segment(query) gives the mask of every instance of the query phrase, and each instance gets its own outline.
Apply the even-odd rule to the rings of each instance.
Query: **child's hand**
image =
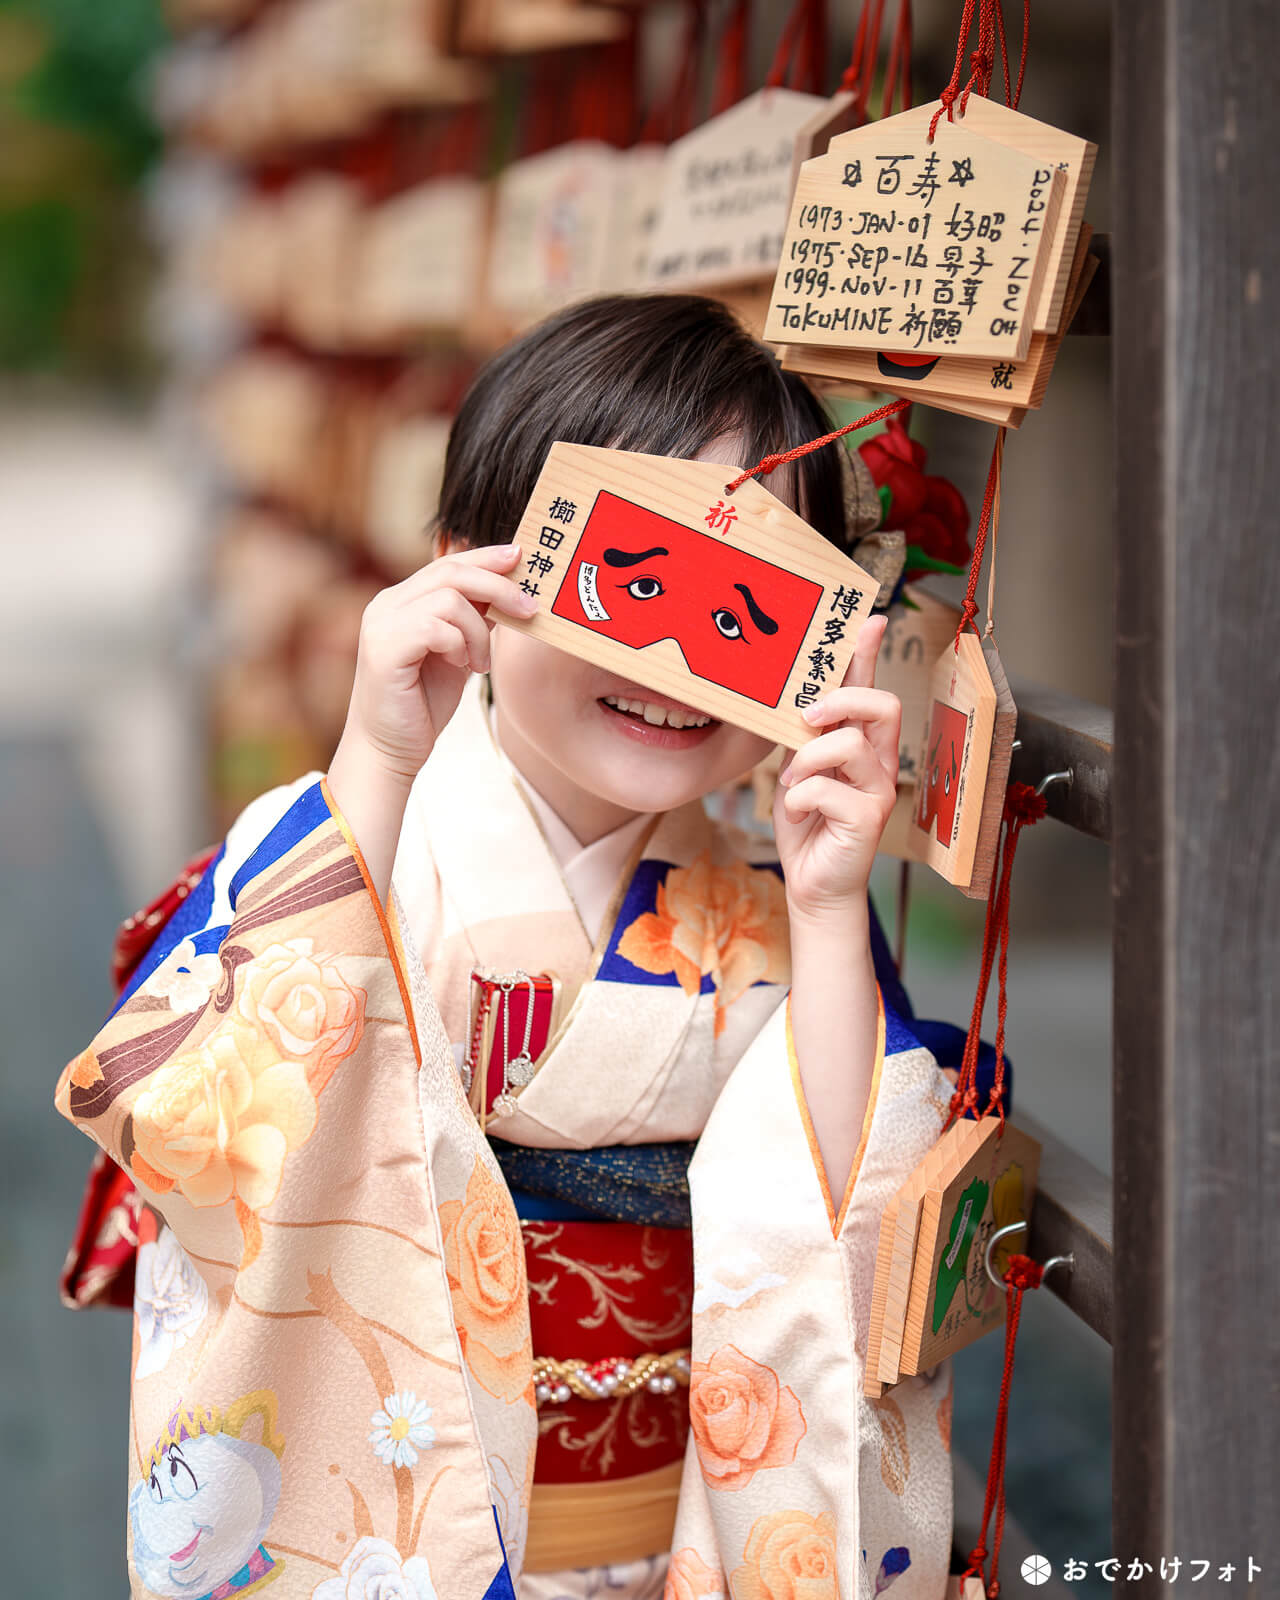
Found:
[[[513,617],[527,620],[536,610],[536,602],[508,575],[519,561],[518,545],[466,549],[440,556],[405,581],[379,592],[364,610],[352,693],[340,748],[346,761],[358,755],[392,778],[410,782],[428,758],[439,735],[456,709],[469,673],[489,670],[493,606]]]
[[[875,853],[896,799],[901,705],[896,696],[873,688],[876,658],[888,619],[874,616],[862,626],[842,685],[824,695],[803,712],[807,721],[825,730],[794,754],[780,772],[773,817],[791,914],[815,922],[848,918],[850,911],[865,913],[865,894]]]
[[[378,593],[363,613],[354,684],[344,730],[328,771],[328,789],[358,844],[378,899],[386,899],[409,787],[458,705],[469,672],[489,670],[493,606],[514,618],[529,619],[538,604],[508,575],[520,560],[518,545],[465,549],[443,555],[401,583]]]

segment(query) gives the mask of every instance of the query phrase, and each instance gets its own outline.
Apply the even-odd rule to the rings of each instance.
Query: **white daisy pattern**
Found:
[[[419,1450],[429,1450],[435,1445],[435,1430],[429,1424],[434,1410],[416,1397],[415,1391],[400,1391],[385,1398],[382,1407],[372,1415],[369,1440],[378,1459],[385,1464],[398,1467],[411,1467],[417,1464]]]

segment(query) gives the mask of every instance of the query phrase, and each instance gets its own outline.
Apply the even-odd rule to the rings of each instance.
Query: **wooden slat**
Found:
[[[1108,710],[1050,689],[1014,683],[1014,696],[1018,709],[1016,737],[1022,743],[1014,753],[1011,778],[1034,785],[1051,772],[1069,767],[1074,774],[1071,784],[1053,784],[1045,793],[1049,815],[1087,834],[1104,839],[1110,837],[1112,716]]]
[[[1274,734],[1280,679],[1274,620],[1280,610],[1280,450],[1276,442],[1280,332],[1273,299],[1280,276],[1276,197],[1280,192],[1280,5],[1236,1],[1126,0],[1113,6],[1113,330],[1117,560],[1113,811],[1115,1268],[1112,1549],[1153,1562],[1153,1574],[1117,1585],[1125,1597],[1165,1595],[1158,1556],[1178,1552],[1234,1563],[1240,1592],[1261,1597],[1280,1583],[1280,1518],[1275,1515],[1276,1374],[1280,1372],[1280,867],[1280,768]]]
[[[1032,1211],[1029,1246],[1019,1245],[1040,1263],[1056,1255],[1074,1254],[1074,1265],[1052,1269],[1042,1284],[1108,1343],[1112,1336],[1112,1216],[1110,1179],[1030,1115],[1018,1109],[1015,1123],[1042,1144],[1037,1192]]]

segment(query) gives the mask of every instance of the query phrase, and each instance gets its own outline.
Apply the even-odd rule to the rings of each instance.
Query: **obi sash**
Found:
[[[493,1137],[490,1142],[517,1206],[524,1243],[533,1353],[538,1385],[538,1431],[525,1566],[530,1572],[592,1566],[661,1553],[670,1550],[689,1426],[687,1383],[694,1278],[687,1173],[693,1142],[574,1151],[531,1150]],[[565,1362],[589,1364],[585,1381],[616,1392],[576,1394],[566,1381]],[[644,1381],[643,1374],[655,1357],[665,1370]],[[630,1367],[642,1378],[628,1381]]]

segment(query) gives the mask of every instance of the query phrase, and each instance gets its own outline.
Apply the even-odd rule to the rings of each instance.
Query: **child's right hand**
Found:
[[[329,792],[359,846],[378,898],[385,901],[409,787],[458,705],[469,673],[489,670],[493,607],[516,619],[529,619],[538,605],[509,575],[521,559],[518,545],[463,549],[442,555],[404,581],[377,594],[363,613],[353,688],[344,729],[327,776]]]
[[[517,544],[461,550],[442,555],[404,581],[377,594],[363,612],[354,684],[340,747],[353,756],[357,751],[393,780],[412,781],[456,709],[469,673],[489,670],[492,607],[520,620],[532,617],[538,605],[509,575],[520,560]]]

